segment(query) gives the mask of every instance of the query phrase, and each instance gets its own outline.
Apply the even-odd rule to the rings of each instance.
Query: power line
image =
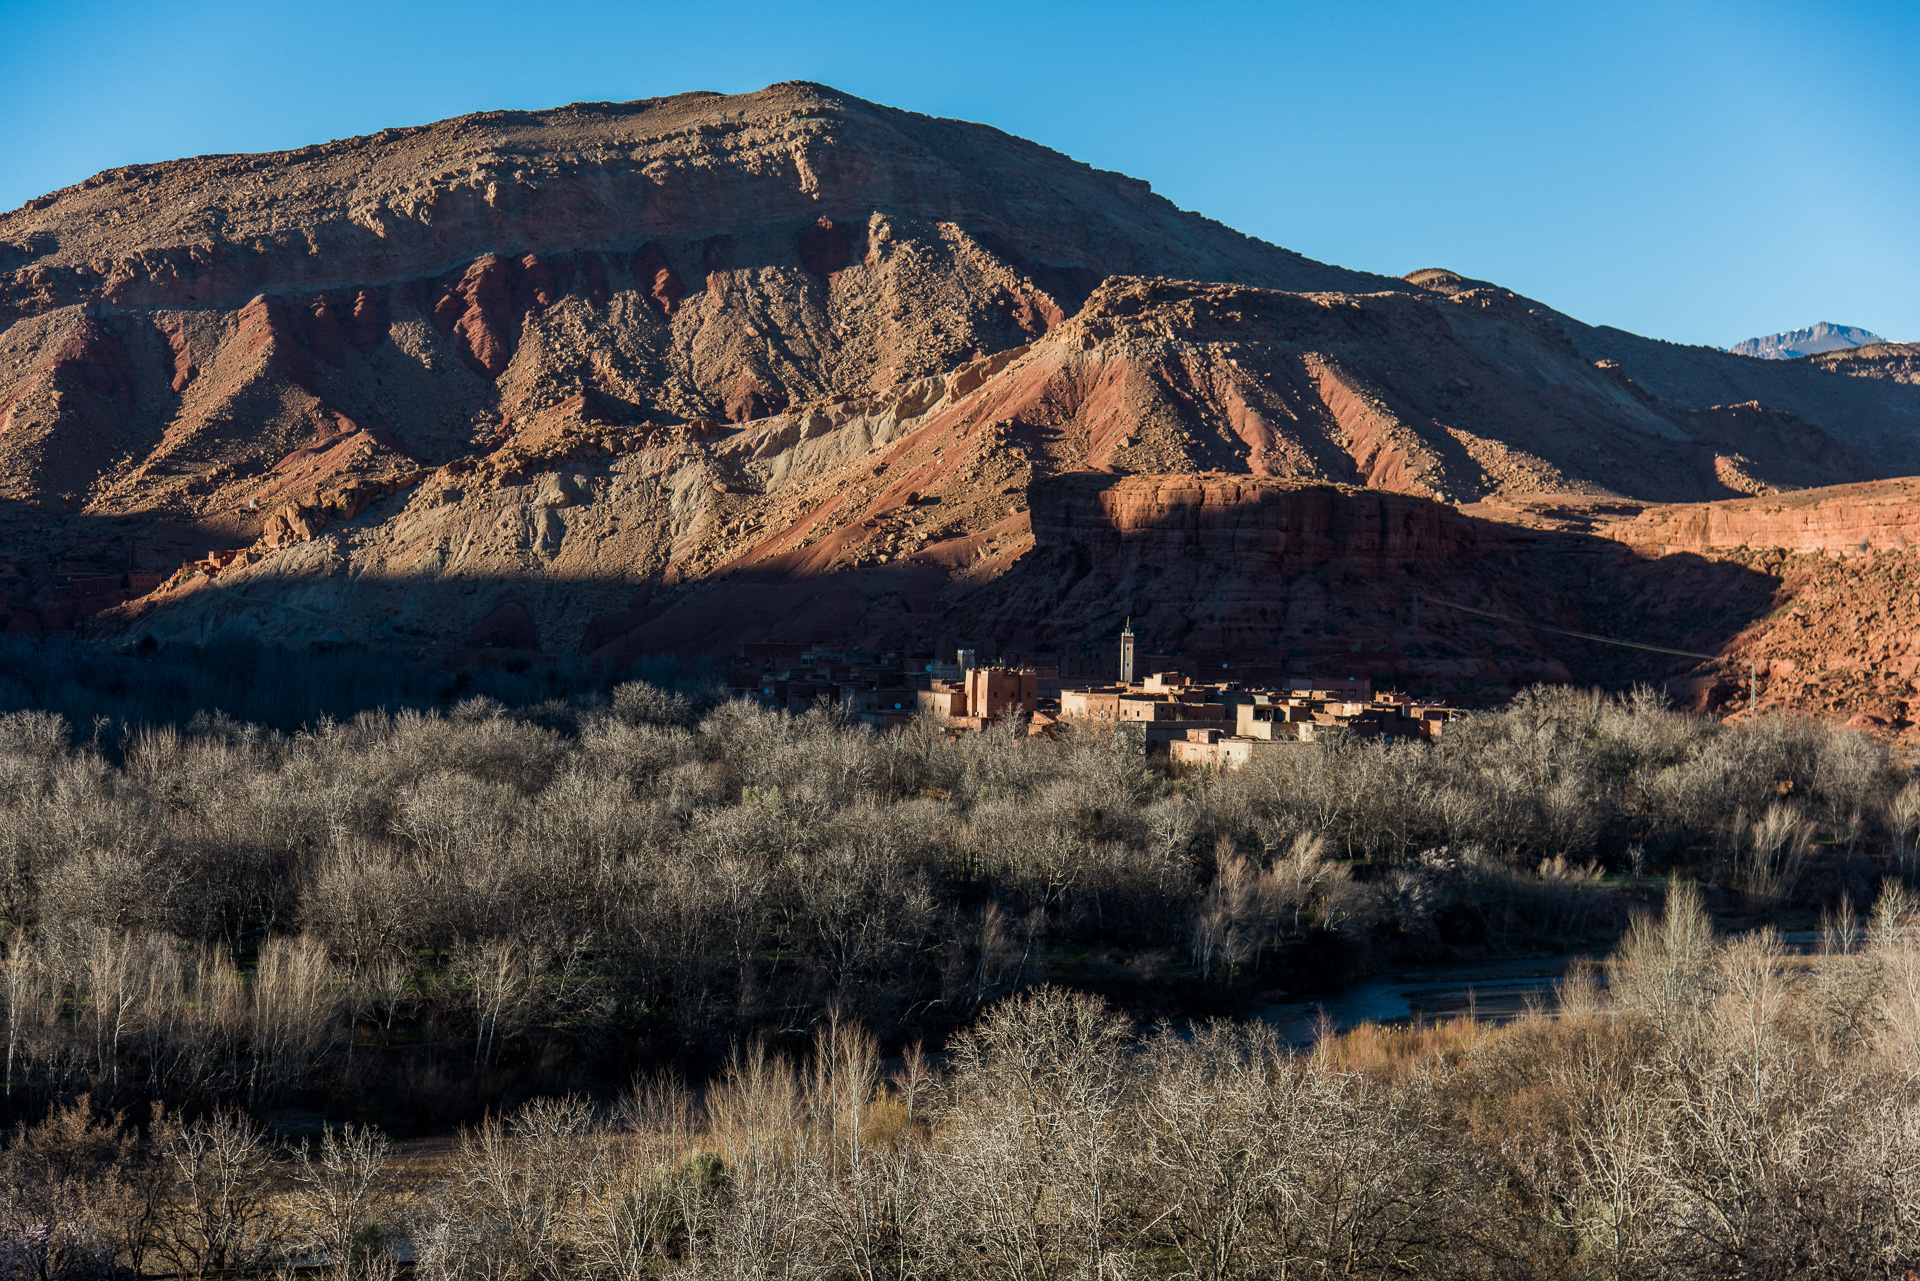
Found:
[[[1495,620],[1514,624],[1535,630],[1548,632],[1616,646],[1671,655],[1707,660],[1720,660],[1726,656],[1688,651],[1610,638],[1594,634],[1551,626],[1427,597],[1428,603]]]
[[[1429,603],[1471,614],[1528,628],[1614,646],[1709,661],[1726,661],[1726,656],[1702,653],[1621,640],[1569,629],[1560,628],[1448,602],[1429,597]],[[1750,657],[1747,661],[1748,673],[1748,706],[1750,713],[1758,708],[1757,660]],[[1415,595],[1414,600],[1416,629],[1419,596]]]

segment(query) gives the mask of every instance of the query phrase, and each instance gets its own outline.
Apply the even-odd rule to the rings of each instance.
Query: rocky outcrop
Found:
[[[1737,551],[1833,554],[1843,556],[1920,546],[1920,481],[1905,479],[1838,487],[1736,501],[1647,508],[1632,519],[1599,527],[1604,536],[1660,552],[1724,553]]]
[[[1759,612],[1729,641],[1724,669],[1736,679],[1719,692],[1722,701],[1747,712],[1743,678],[1749,671],[1758,675],[1760,708],[1771,711],[1814,712],[1867,729],[1920,737],[1920,602],[1913,585],[1920,577],[1920,547],[1883,547],[1842,556],[1827,553],[1735,552],[1730,557],[1759,567],[1780,582],[1772,609]]]
[[[1366,574],[1382,575],[1408,567],[1449,561],[1489,549],[1491,525],[1465,518],[1444,504],[1413,497],[1350,487],[1210,474],[1114,478],[1100,475],[1065,475],[1037,488],[1032,501],[1032,532],[1038,548],[1071,547],[1096,564],[1119,565],[1145,557],[1212,579],[1218,574],[1296,574],[1337,559]]]
[[[1881,379],[1910,385],[1920,383],[1920,344],[1879,343],[1855,348],[1841,350],[1810,357],[1808,364],[1823,370],[1860,378]]]
[[[130,406],[135,398],[135,372],[124,351],[111,335],[98,323],[88,320],[77,326],[51,357],[51,375],[56,381],[87,389],[97,396],[114,399]]]
[[[461,355],[475,372],[491,381],[505,371],[516,346],[522,322],[529,313],[549,306],[559,297],[551,271],[538,255],[528,254],[516,260],[489,253],[476,260],[457,280],[439,291],[430,311],[439,332],[456,334]]]
[[[300,504],[288,503],[267,518],[257,545],[264,550],[271,551],[309,541],[318,533],[324,522],[313,511]]]
[[[664,251],[659,245],[650,242],[634,252],[631,263],[630,271],[641,293],[655,307],[662,318],[671,318],[675,308],[686,293],[685,286],[666,258]],[[602,281],[598,288],[606,288]]]
[[[156,325],[167,343],[169,362],[169,389],[175,393],[184,392],[198,373],[190,343],[179,315],[163,315],[156,317]]]

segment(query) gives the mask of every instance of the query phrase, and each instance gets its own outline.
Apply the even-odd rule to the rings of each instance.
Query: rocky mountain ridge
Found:
[[[1745,340],[1728,349],[1736,354],[1765,359],[1790,359],[1827,352],[1877,344],[1885,344],[1887,340],[1863,328],[1819,322],[1809,327]]]
[[[1431,268],[1398,280],[1324,266],[1178,210],[1139,184],[983,127],[900,113],[807,84],[761,91],[485,115],[266,157],[216,157],[111,172],[0,217],[0,604],[10,627],[197,638],[239,625],[281,640],[371,643],[440,663],[711,654],[764,637],[925,648],[972,640],[1014,650],[1098,645],[1136,548],[1163,578],[1162,647],[1254,647],[1305,663],[1340,639],[1420,680],[1618,676],[1618,663],[1537,638],[1499,639],[1465,616],[1408,640],[1400,571],[1349,553],[1226,573],[1182,538],[1114,523],[1125,506],[1055,503],[1076,485],[1202,486],[1255,514],[1390,494],[1422,511],[1468,510],[1446,565],[1419,571],[1482,603],[1538,604],[1566,627],[1621,590],[1693,649],[1733,637],[1764,576],[1696,551],[1638,578],[1596,513],[1784,494],[1920,472],[1912,351],[1890,344],[1768,363],[1587,326],[1494,285]],[[1494,570],[1512,555],[1534,567],[1503,586]],[[1681,603],[1687,591],[1721,593],[1705,612]]]

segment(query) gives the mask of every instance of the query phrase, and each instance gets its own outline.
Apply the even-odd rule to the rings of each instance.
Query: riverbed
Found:
[[[1508,1023],[1535,1006],[1550,1015],[1557,1010],[1559,986],[1581,952],[1530,958],[1498,958],[1441,965],[1402,967],[1318,999],[1258,1004],[1250,1012],[1274,1026],[1291,1045],[1309,1046],[1317,1039],[1323,1019],[1335,1031],[1344,1031],[1364,1023],[1399,1025],[1440,1021],[1465,1015],[1496,1024]],[[1806,954],[1819,949],[1820,931],[1791,931],[1782,936],[1788,953]],[[1596,965],[1605,957],[1591,956]]]

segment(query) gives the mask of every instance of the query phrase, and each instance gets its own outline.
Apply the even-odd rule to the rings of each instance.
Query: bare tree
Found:
[[[688,1208],[688,1194],[697,1199],[712,1189],[693,1189],[681,1194],[682,1160],[697,1149],[697,1122],[691,1096],[676,1079],[656,1077],[624,1097],[618,1111],[621,1124],[597,1133],[581,1199],[569,1230],[586,1267],[626,1281],[647,1281],[670,1254],[697,1255],[697,1239],[710,1228],[710,1212],[704,1204]]]
[[[466,988],[475,1025],[474,1064],[490,1064],[506,1041],[518,1033],[529,1009],[536,977],[545,960],[536,949],[529,949],[513,939],[486,939],[463,948],[456,956],[455,967]]]
[[[1910,782],[1892,797],[1885,809],[1885,822],[1892,840],[1892,849],[1896,873],[1910,884],[1920,878],[1920,784]]]
[[[340,1000],[339,986],[323,945],[309,936],[271,938],[262,946],[253,986],[249,1037],[252,1065],[248,1086],[249,1098],[260,1104],[276,1099],[283,1090],[303,1079],[313,1061],[329,1045]]]
[[[1124,1275],[1131,1256],[1116,1206],[1127,1175],[1123,1154],[1129,1077],[1125,1069],[1126,1023],[1095,998],[1047,988],[1004,1002],[956,1043],[940,1170],[948,1178],[943,1189],[950,1239],[967,1244],[950,1258],[950,1266],[988,1276],[1056,1278],[1082,1271],[1096,1278]]]
[[[1677,880],[1668,884],[1663,912],[1658,918],[1636,917],[1607,967],[1610,992],[1621,1006],[1646,1014],[1669,1036],[1679,1036],[1713,997],[1712,931],[1697,887]]]
[[[252,1270],[275,1261],[290,1242],[289,1226],[276,1212],[273,1201],[275,1187],[269,1149],[263,1132],[248,1119],[232,1111],[217,1111],[202,1120],[174,1129],[164,1137],[161,1155],[173,1173],[174,1191],[170,1211],[163,1221],[159,1244],[160,1253],[179,1274],[203,1277]]]
[[[391,1143],[373,1127],[349,1125],[323,1131],[316,1151],[294,1172],[295,1202],[303,1214],[311,1235],[310,1246],[323,1260],[331,1275],[341,1278],[385,1277],[393,1273],[394,1257],[386,1247]]]
[[[577,1258],[565,1229],[587,1187],[592,1169],[591,1114],[583,1099],[535,1099],[504,1120],[495,1114],[462,1133],[449,1180],[438,1199],[425,1207],[426,1219],[415,1228],[420,1270],[429,1277],[562,1277],[572,1269]]]

